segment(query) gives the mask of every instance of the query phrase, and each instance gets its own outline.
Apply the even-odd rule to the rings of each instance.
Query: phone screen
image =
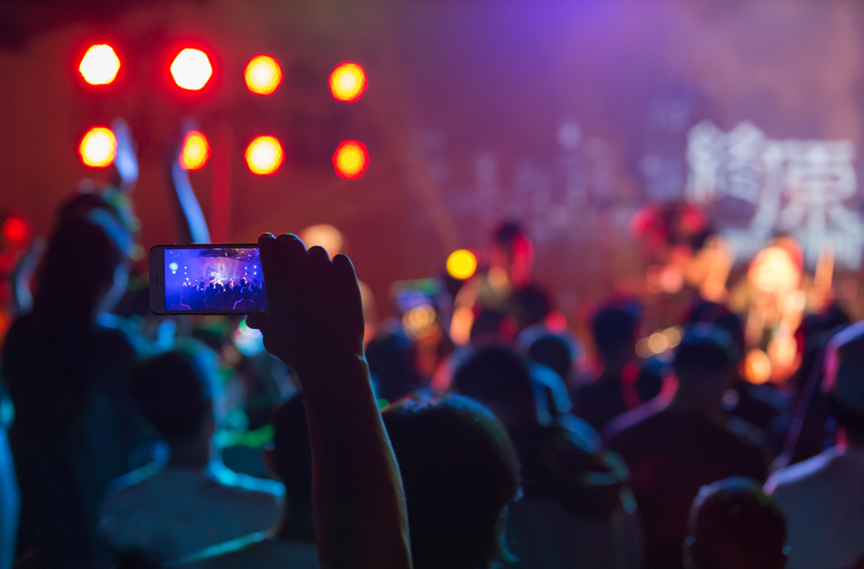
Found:
[[[263,275],[260,260],[260,250],[256,247],[214,246],[210,247],[178,248],[168,247],[164,248],[164,308],[170,312],[240,312],[245,313],[267,309]]]

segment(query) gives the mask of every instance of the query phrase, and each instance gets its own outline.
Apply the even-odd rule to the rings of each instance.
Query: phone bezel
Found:
[[[249,314],[263,311],[236,311],[166,310],[165,305],[164,276],[165,267],[164,262],[164,250],[169,249],[202,249],[225,248],[259,248],[257,243],[215,243],[211,244],[191,244],[187,245],[175,244],[156,245],[151,247],[149,253],[149,283],[150,309],[154,314],[163,315],[238,315]]]

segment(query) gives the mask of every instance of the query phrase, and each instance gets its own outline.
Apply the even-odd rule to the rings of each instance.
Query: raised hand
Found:
[[[131,194],[138,179],[139,170],[136,152],[137,146],[130,129],[127,123],[121,118],[116,118],[112,124],[112,129],[115,135],[117,142],[116,156],[113,165],[117,175],[118,180],[116,184],[124,193]]]
[[[302,374],[304,370],[325,364],[335,358],[362,358],[364,325],[360,292],[352,263],[345,255],[338,255],[331,261],[327,251],[319,246],[308,250],[296,235],[284,234],[277,238],[268,233],[258,237],[269,310],[265,313],[253,314],[247,318],[247,325],[262,329],[266,349]]]

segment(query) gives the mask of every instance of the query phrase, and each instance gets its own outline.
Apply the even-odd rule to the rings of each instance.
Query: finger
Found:
[[[287,265],[289,284],[292,291],[298,291],[301,286],[308,281],[310,269],[309,257],[305,245],[301,239],[293,234],[286,233],[278,236],[277,240],[281,254]]]
[[[309,249],[309,256],[310,264],[314,271],[323,276],[328,274],[332,271],[332,266],[329,254],[323,247],[315,246]]]
[[[276,238],[271,233],[265,233],[259,236],[258,242],[265,285],[265,290],[269,310],[279,312],[287,309],[287,301],[291,284],[289,270]]]
[[[249,314],[246,319],[246,326],[252,329],[261,330],[269,326],[269,313],[261,311]]]
[[[364,327],[364,320],[360,290],[353,264],[347,256],[340,254],[335,256],[332,263],[334,275],[334,299],[339,303],[342,313],[348,318],[353,330],[362,335]]]

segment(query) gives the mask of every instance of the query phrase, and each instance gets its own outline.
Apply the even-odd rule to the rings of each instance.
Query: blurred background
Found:
[[[748,296],[734,291],[758,253],[786,236],[778,271],[803,269],[803,282],[788,285],[809,295],[805,311],[818,310],[828,293],[856,317],[861,317],[862,202],[857,155],[862,133],[864,5],[841,0],[694,0],[541,2],[460,0],[274,2],[269,0],[164,2],[39,0],[0,3],[0,213],[5,219],[6,270],[14,264],[7,252],[25,250],[33,236],[50,234],[57,207],[84,178],[109,182],[111,169],[87,167],[78,149],[89,129],[124,117],[137,144],[140,173],[134,198],[142,248],[179,241],[166,166],[186,124],[194,124],[210,145],[202,165],[188,174],[215,242],[250,242],[263,230],[300,232],[319,223],[334,226],[376,303],[378,320],[395,314],[391,283],[444,274],[449,253],[468,248],[486,266],[491,230],[504,219],[518,221],[534,241],[534,279],[555,297],[557,311],[579,332],[590,306],[613,291],[637,296],[646,304],[650,331],[680,319],[668,306],[684,289],[701,288],[710,272],[707,295],[748,311]],[[169,71],[174,58],[186,47],[206,53],[212,73],[200,89],[181,89]],[[121,64],[111,83],[91,86],[80,69],[89,47],[109,44]],[[244,157],[249,143],[262,134],[278,139],[285,161],[269,175],[254,174]],[[277,60],[282,81],[268,96],[251,92],[243,78],[248,63],[260,54]],[[356,63],[365,74],[366,88],[354,102],[339,101],[330,90],[331,73],[343,62]],[[346,178],[334,171],[334,153],[343,141],[359,141],[356,151],[365,168]],[[139,253],[138,273],[146,268],[146,257]],[[791,303],[806,306],[800,294]]]

